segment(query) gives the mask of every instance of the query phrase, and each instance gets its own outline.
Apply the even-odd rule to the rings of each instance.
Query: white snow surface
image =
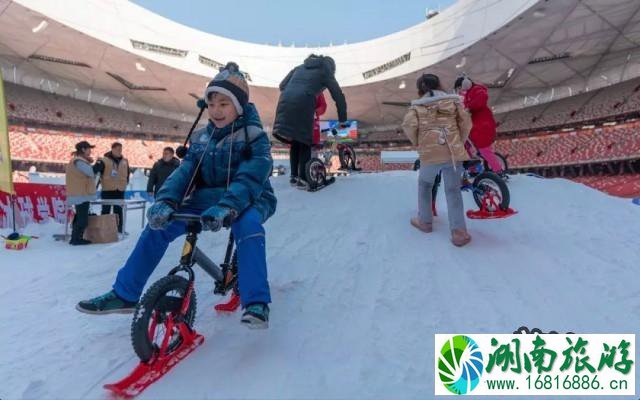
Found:
[[[516,176],[511,179],[512,205],[520,214],[504,220],[466,220],[473,240],[466,248],[456,248],[450,244],[444,196],[438,199],[439,214],[432,234],[424,234],[408,225],[417,201],[415,173],[406,171],[344,177],[320,192],[308,193],[289,187],[287,176],[273,179],[279,201],[277,213],[266,223],[269,275],[273,299],[269,330],[251,331],[239,324],[240,313],[228,316],[216,315],[212,307],[223,299],[212,294],[212,279],[197,269],[198,310],[195,327],[206,339],[203,345],[139,397],[143,399],[277,399],[429,399],[434,397],[434,333],[510,333],[522,325],[541,329],[585,333],[636,333],[640,324],[640,208],[627,200],[615,198],[569,181]],[[109,291],[116,273],[134,246],[140,230],[138,217],[129,217],[129,238],[114,244],[74,247],[53,240],[51,234],[63,230],[56,224],[29,226],[25,233],[41,235],[24,251],[0,250],[0,399],[25,398],[109,398],[102,385],[122,378],[138,364],[129,340],[131,315],[91,316],[75,311],[76,302]],[[222,259],[228,233],[203,233],[199,244],[216,262]],[[174,241],[148,284],[160,278],[178,261],[182,240]],[[476,208],[470,195],[465,193],[465,207]]]

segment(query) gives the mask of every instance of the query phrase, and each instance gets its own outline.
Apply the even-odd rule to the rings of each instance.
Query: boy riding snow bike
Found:
[[[237,64],[230,63],[208,84],[204,94],[209,121],[207,126],[189,135],[189,145],[182,163],[163,184],[147,214],[148,224],[140,236],[133,251],[117,275],[111,291],[91,299],[79,302],[76,309],[87,314],[134,313],[132,339],[141,363],[132,374],[110,389],[117,392],[142,385],[142,389],[161,376],[203,341],[192,329],[195,306],[192,266],[198,263],[215,279],[218,292],[227,293],[234,285],[234,266],[237,258],[238,290],[243,311],[241,323],[250,328],[268,328],[270,290],[267,277],[265,221],[274,214],[277,202],[269,180],[273,165],[269,140],[262,126],[255,106],[249,102],[249,87]],[[218,231],[224,227],[231,227],[238,257],[233,256],[232,246],[228,248],[225,264],[219,268],[194,247],[199,230]],[[172,241],[187,234],[181,264],[142,295],[145,285]],[[188,279],[178,276],[177,272],[186,272]]]

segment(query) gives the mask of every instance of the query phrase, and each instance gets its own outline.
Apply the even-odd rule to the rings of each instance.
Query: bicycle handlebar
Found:
[[[200,221],[201,217],[200,216],[196,214],[180,213],[173,213],[171,216],[171,220],[177,221],[190,222],[196,222]]]
[[[180,221],[189,223],[190,222],[201,222],[201,216],[196,214],[182,213],[173,213],[170,218],[171,220],[176,221]],[[223,228],[229,228],[235,220],[237,216],[235,213],[231,213],[223,222]]]

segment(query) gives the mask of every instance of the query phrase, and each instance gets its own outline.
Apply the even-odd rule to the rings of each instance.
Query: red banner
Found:
[[[65,223],[65,206],[66,194],[64,185],[35,184],[31,183],[15,183],[15,211],[16,223],[18,227],[23,227],[30,223],[42,223],[51,220],[61,223]],[[12,226],[12,218],[11,199],[9,194],[0,191],[0,228],[7,228]]]

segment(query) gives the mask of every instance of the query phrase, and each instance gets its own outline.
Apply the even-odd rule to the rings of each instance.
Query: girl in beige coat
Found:
[[[459,96],[445,93],[442,89],[439,78],[432,74],[424,74],[417,81],[418,92],[421,98],[414,101],[404,119],[402,126],[405,133],[416,148],[420,157],[420,165],[418,191],[418,216],[411,219],[411,224],[418,229],[427,233],[431,232],[433,217],[431,205],[432,200],[431,195],[435,177],[442,171],[447,204],[452,243],[457,246],[465,246],[471,239],[466,229],[463,203],[460,189],[463,161],[469,160],[464,145],[471,127],[470,117],[464,109]]]

